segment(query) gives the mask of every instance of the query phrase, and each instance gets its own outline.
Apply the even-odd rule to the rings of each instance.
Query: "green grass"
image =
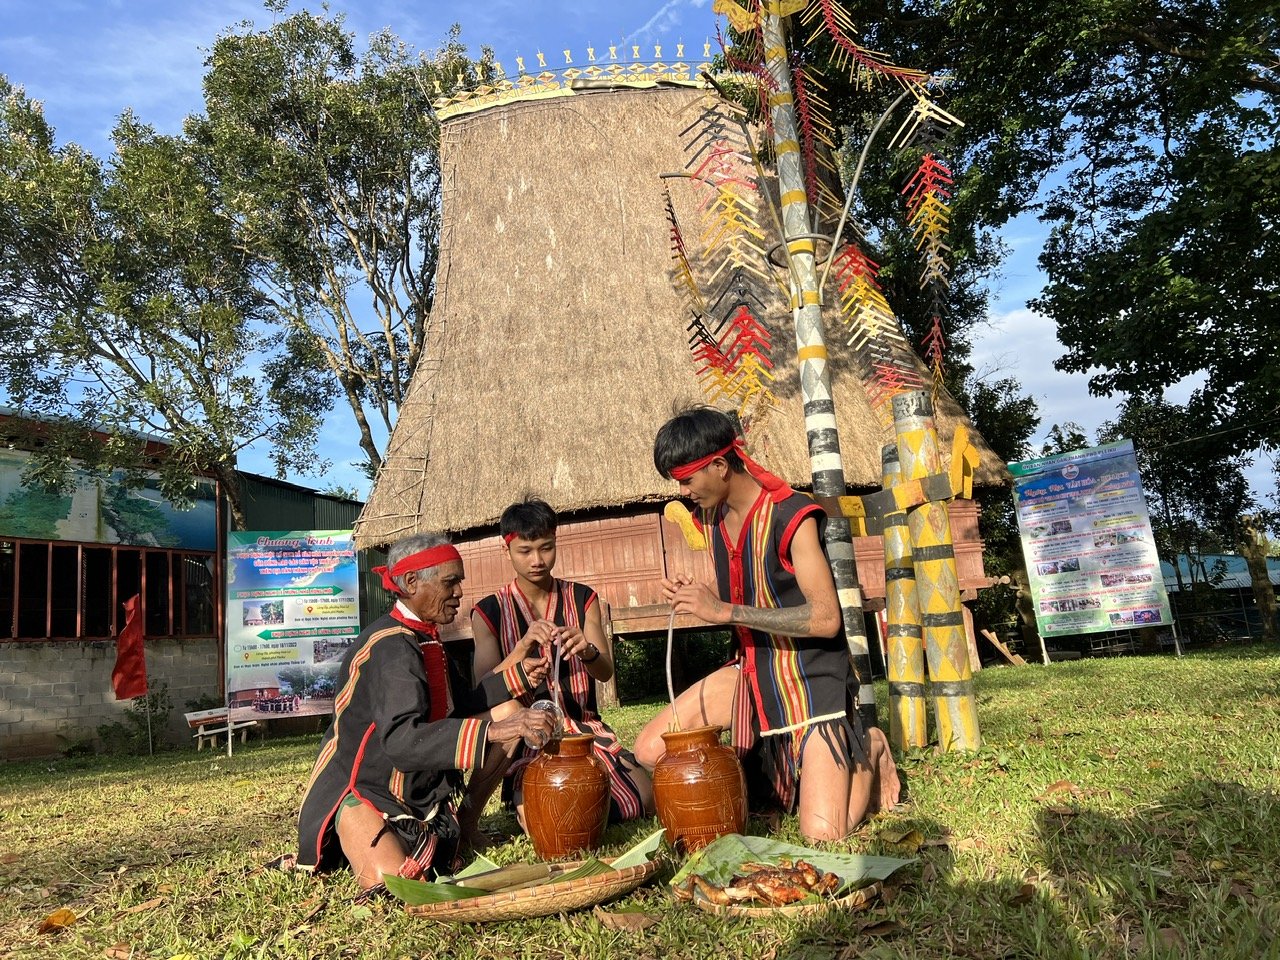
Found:
[[[836,849],[920,857],[871,911],[804,921],[725,921],[675,903],[657,883],[622,901],[661,915],[660,923],[638,934],[607,929],[588,911],[534,921],[450,926],[408,917],[387,903],[353,907],[354,882],[344,873],[322,879],[261,869],[263,863],[294,846],[294,816],[316,747],[316,737],[251,743],[232,758],[187,750],[145,759],[89,758],[0,765],[0,957],[104,958],[118,944],[146,958],[496,957],[763,958],[1280,957],[1280,654],[1254,650],[1159,658],[1128,658],[985,670],[977,680],[985,749],[968,755],[922,753],[902,761],[912,800],[903,810],[880,818]],[[657,708],[650,703],[616,710],[609,716],[627,740]],[[607,853],[619,852],[655,825],[650,821],[610,829]],[[62,906],[79,918],[60,934],[37,934],[40,921]],[[496,850],[500,863],[533,858],[523,838]],[[780,824],[780,838],[798,842],[794,818]],[[513,827],[506,815],[494,813],[490,825]]]

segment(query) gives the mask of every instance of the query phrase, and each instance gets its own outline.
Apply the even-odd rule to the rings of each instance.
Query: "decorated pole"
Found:
[[[765,65],[771,79],[768,101],[782,213],[783,239],[791,266],[791,298],[814,496],[838,497],[847,492],[829,373],[813,235],[783,22],[785,4],[776,0],[764,3],[761,23]],[[866,722],[877,723],[861,591],[857,576],[850,525],[845,517],[829,517],[825,531],[826,547],[840,601],[846,637],[859,685],[859,710]]]
[[[927,744],[927,720],[925,704],[925,675],[923,637],[906,510],[896,510],[885,514],[883,533],[888,631],[886,664],[889,690],[890,744],[897,749],[922,748]],[[890,490],[900,482],[900,462],[896,444],[886,444],[882,449],[882,479],[884,490]]]
[[[938,740],[942,750],[977,750],[981,743],[966,632],[964,626],[950,522],[945,501],[929,501],[909,510],[907,519],[933,699]],[[927,391],[911,391],[893,396],[892,404],[902,480],[912,480],[941,472],[941,460],[933,417],[933,405]]]

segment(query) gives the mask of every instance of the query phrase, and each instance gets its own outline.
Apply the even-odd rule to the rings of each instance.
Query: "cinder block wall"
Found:
[[[96,739],[98,725],[123,720],[131,701],[116,701],[111,686],[111,673],[117,652],[113,641],[0,642],[0,760],[56,755],[75,743]],[[157,732],[157,738],[180,743],[191,736],[183,717],[186,701],[205,695],[220,696],[219,641],[214,638],[186,638],[182,640],[147,639],[145,648],[149,683],[166,682],[173,708],[167,729]]]

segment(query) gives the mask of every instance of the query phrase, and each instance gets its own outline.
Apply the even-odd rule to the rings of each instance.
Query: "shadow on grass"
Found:
[[[1239,958],[1280,956],[1280,793],[1251,790],[1236,782],[1190,782],[1130,816],[1113,816],[1076,804],[1048,804],[1037,814],[1035,846],[1020,853],[1026,865],[1025,875],[970,879],[956,865],[963,853],[935,839],[948,836],[944,824],[917,816],[909,819],[927,840],[918,864],[891,880],[884,899],[863,914],[832,913],[798,924],[777,958],[849,960],[885,957],[958,957],[1006,960],[1017,958]]]

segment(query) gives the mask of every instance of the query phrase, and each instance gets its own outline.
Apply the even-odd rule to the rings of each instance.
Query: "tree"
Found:
[[[288,345],[297,368],[322,367],[334,379],[355,420],[370,477],[382,462],[378,431],[390,431],[422,355],[427,336],[440,234],[439,130],[430,105],[441,84],[489,70],[488,59],[477,66],[467,59],[455,26],[444,48],[433,58],[413,54],[388,31],[372,37],[367,51],[359,56],[340,16],[331,19],[301,12],[256,33],[248,23],[217,38],[207,61],[204,116],[188,118],[187,131],[208,150],[235,217],[237,243],[253,257],[257,286],[292,330]],[[267,4],[280,13],[284,4]]]
[[[22,413],[42,418],[43,445],[34,453],[29,479],[65,489],[71,483],[73,458],[90,470],[135,469],[148,464],[159,471],[161,493],[177,504],[189,502],[201,473],[218,478],[236,524],[244,526],[235,462],[240,450],[262,439],[272,444],[277,465],[305,466],[313,460],[315,434],[330,397],[327,385],[311,373],[284,369],[277,347],[280,339],[235,239],[204,154],[186,138],[161,136],[126,113],[113,131],[114,155],[105,166],[74,144],[58,147],[38,105],[0,77],[0,350],[6,358],[0,383]],[[140,431],[167,441],[162,457],[152,456]]]
[[[1217,413],[1226,441],[1242,452],[1280,437],[1276,399],[1280,368],[1270,348],[1280,292],[1274,276],[1280,248],[1275,225],[1280,214],[1280,11],[1272,0],[1013,0],[995,5],[963,0],[849,0],[842,4],[858,29],[860,43],[894,61],[948,76],[946,108],[966,122],[945,140],[958,170],[952,237],[964,238],[969,222],[987,229],[1035,207],[1053,230],[1040,259],[1051,283],[1032,305],[1056,320],[1065,350],[1059,368],[1091,373],[1095,393],[1152,393],[1194,374],[1204,378],[1189,406]],[[829,99],[843,122],[865,130],[878,112],[869,99],[876,91],[833,83]]]

